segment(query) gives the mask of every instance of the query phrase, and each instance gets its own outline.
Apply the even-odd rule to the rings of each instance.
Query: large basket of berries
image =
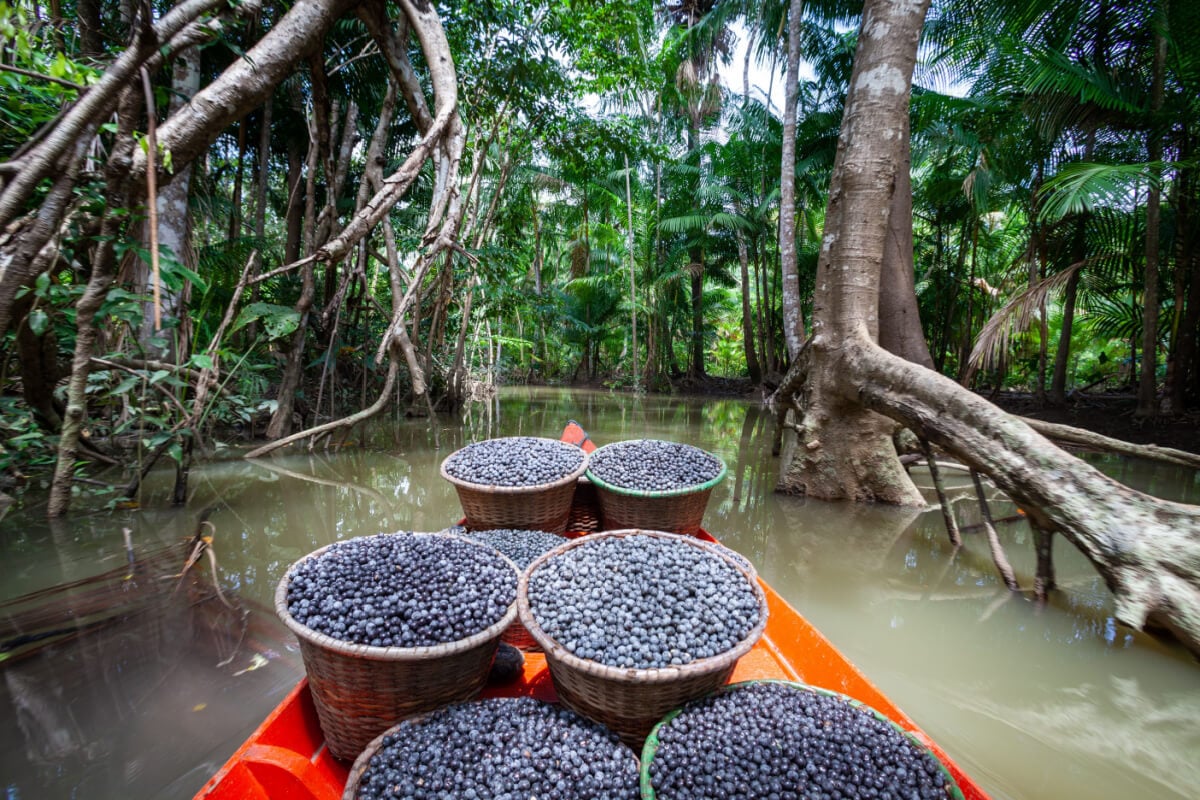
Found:
[[[475,696],[484,685],[502,635],[516,616],[515,594],[519,571],[513,563],[491,547],[452,535],[397,533],[351,539],[321,548],[294,563],[277,587],[275,602],[278,615],[298,639],[313,699],[330,752],[340,759],[353,760],[371,740],[403,718]]]
[[[527,697],[489,699],[452,705],[402,722],[370,743],[351,768],[342,800],[374,800],[397,797],[492,798],[498,797],[543,798],[566,797],[636,800],[638,796],[638,757],[609,731],[567,709]]]
[[[877,711],[845,695],[799,683],[767,680],[731,684],[668,714],[649,734],[642,751],[640,781],[643,800],[664,800],[700,796],[713,799],[738,796],[745,786],[757,787],[762,797],[901,797],[925,800],[963,800],[963,795],[947,768],[925,744]]]
[[[712,490],[726,475],[726,466],[719,457],[691,445],[652,439],[639,439],[613,443],[600,448],[591,454],[586,476],[596,487],[604,530],[636,528],[692,535],[698,532]]]
[[[465,514],[467,528],[473,530],[502,529],[534,529],[558,532],[566,530],[577,482],[587,469],[588,456],[580,447],[558,440],[534,437],[504,437],[482,441],[464,447],[447,457],[441,465],[441,475],[454,485]]]
[[[639,749],[648,731],[669,711],[726,683],[739,659],[753,647],[765,628],[768,611],[764,592],[748,571],[729,557],[695,539],[657,531],[628,530],[594,534],[571,541],[539,557],[521,576],[518,592],[519,615],[522,623],[543,649],[555,688],[563,704],[615,731],[628,744]]]
[[[544,531],[530,530],[497,529],[497,530],[466,532],[465,537],[494,547],[511,560],[523,572],[539,556],[562,544],[566,540],[560,535]],[[527,652],[541,652],[541,647],[517,618],[510,625],[503,634],[502,641]]]

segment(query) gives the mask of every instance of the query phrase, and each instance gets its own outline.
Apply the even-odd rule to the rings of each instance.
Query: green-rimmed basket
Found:
[[[720,463],[720,470],[715,477],[704,483],[671,490],[651,491],[623,488],[607,482],[595,475],[589,466],[586,476],[596,488],[600,507],[602,530],[639,528],[693,536],[698,533],[712,491],[727,475],[727,467],[723,459],[715,454],[707,452]],[[594,451],[592,458],[606,448],[619,446],[625,442],[616,442]]]
[[[331,754],[342,760],[353,760],[377,736],[406,717],[476,696],[483,689],[503,633],[517,617],[516,598],[501,618],[486,629],[458,641],[438,645],[406,648],[360,645],[336,639],[301,624],[287,610],[287,586],[295,570],[303,561],[320,556],[333,545],[327,545],[301,558],[290,567],[276,589],[275,606],[278,616],[297,637],[320,726]],[[495,553],[492,548],[460,537],[440,533],[423,535],[456,538]],[[520,573],[514,563],[497,553],[513,570],[515,579]]]
[[[540,556],[521,574],[517,597],[520,621],[543,650],[554,687],[562,704],[590,719],[606,726],[637,752],[651,729],[668,711],[707,694],[728,681],[739,659],[753,648],[764,632],[769,612],[764,591],[755,577],[734,559],[701,541],[659,531],[623,530],[591,534],[570,541]],[[614,667],[575,655],[544,631],[535,618],[528,596],[530,578],[547,561],[575,547],[585,546],[605,537],[618,537],[631,535],[653,536],[687,543],[729,563],[744,577],[758,600],[759,619],[756,625],[729,651],[678,666],[644,669]]]
[[[946,796],[949,800],[964,800],[964,795],[951,774],[938,756],[912,733],[875,709],[847,695],[834,691],[793,681],[770,679],[760,679],[725,685],[711,693],[709,697],[735,691],[748,686],[760,684],[780,684],[794,688],[840,699],[888,724],[901,734],[915,747],[933,758],[943,777]],[[653,727],[646,739],[642,749],[640,771],[641,800],[657,800],[650,776],[650,766],[660,744],[659,735],[663,727],[668,725],[688,707],[684,706],[672,711]]]
[[[504,486],[473,483],[453,477],[446,471],[446,464],[459,450],[444,459],[440,468],[440,475],[454,486],[464,512],[466,527],[471,530],[502,529],[534,529],[560,533],[567,529],[577,484],[588,467],[588,454],[577,446],[560,440],[541,437],[527,437],[578,450],[582,455],[581,463],[573,472],[555,481],[533,486]]]

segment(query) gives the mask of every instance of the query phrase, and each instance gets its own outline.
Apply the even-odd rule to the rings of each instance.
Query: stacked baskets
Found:
[[[298,638],[323,732],[333,756],[354,761],[344,798],[356,798],[366,773],[400,733],[476,696],[485,682],[500,640],[530,651],[543,650],[551,680],[562,706],[608,729],[640,755],[641,797],[658,798],[651,774],[664,729],[681,715],[741,686],[726,686],[739,659],[753,648],[766,629],[768,605],[752,565],[734,551],[691,536],[697,533],[712,489],[724,478],[727,469],[718,457],[696,450],[711,461],[710,473],[692,471],[683,485],[654,488],[622,484],[621,476],[595,474],[583,449],[556,440],[523,438],[543,453],[547,447],[566,447],[577,463],[552,479],[522,485],[521,478],[547,474],[534,465],[509,482],[503,458],[495,482],[465,479],[447,466],[473,444],[444,460],[440,473],[456,487],[474,546],[492,553],[511,568],[516,585],[514,602],[493,623],[459,640],[431,646],[385,647],[343,641],[313,629],[289,611],[288,584],[304,564],[330,550],[324,547],[298,561],[281,582],[275,599],[278,614]],[[691,631],[693,619],[703,618],[708,626],[701,645],[671,637],[671,662],[649,662],[611,656],[634,647],[666,650],[660,637],[681,606],[688,623],[669,630]],[[621,616],[627,637],[590,634],[585,648],[558,623],[582,607],[587,620]],[[605,547],[636,543],[687,555],[682,559],[632,561],[595,553]],[[526,566],[488,533],[515,537],[521,551],[546,549]],[[622,601],[583,608],[581,597],[619,597],[634,594],[635,613]],[[572,595],[544,616],[547,591]],[[941,765],[935,783],[945,777],[946,798],[962,797]],[[605,591],[591,596],[597,571],[613,581]],[[576,558],[589,551],[592,578]],[[731,628],[719,624],[722,612],[738,623]],[[583,595],[568,592],[574,582],[587,588]],[[567,537],[556,546],[549,533]],[[639,595],[633,586],[652,589]]]

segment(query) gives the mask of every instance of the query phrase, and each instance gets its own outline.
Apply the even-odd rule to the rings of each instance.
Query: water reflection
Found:
[[[1109,595],[1089,564],[1064,541],[1055,543],[1060,590],[1044,609],[1005,590],[992,565],[968,475],[951,472],[946,481],[967,542],[957,550],[949,545],[939,511],[820,503],[773,494],[778,464],[770,455],[772,420],[759,408],[734,399],[635,397],[603,393],[515,389],[468,409],[461,422],[389,419],[354,433],[352,450],[293,454],[249,462],[234,457],[197,467],[187,510],[169,511],[170,475],[151,476],[142,513],[100,514],[73,520],[70,529],[49,530],[36,516],[14,512],[4,519],[0,546],[6,598],[94,573],[124,557],[120,529],[129,526],[140,548],[190,535],[202,513],[212,522],[221,577],[252,608],[253,634],[224,668],[211,644],[172,628],[176,641],[127,625],[125,642],[50,652],[31,678],[8,667],[0,694],[6,704],[26,695],[46,698],[51,707],[69,706],[76,718],[51,717],[45,734],[23,734],[12,726],[0,737],[1,765],[13,797],[95,796],[189,797],[299,675],[294,640],[280,633],[271,611],[275,586],[288,565],[305,553],[336,540],[386,531],[441,529],[461,515],[454,489],[437,475],[441,460],[465,443],[497,435],[556,436],[567,419],[577,419],[599,443],[641,436],[685,441],[718,453],[729,466],[728,478],[714,491],[705,526],[755,562],[761,574],[807,616],[996,797],[1191,797],[1200,783],[1200,670],[1177,650],[1115,625]],[[1186,502],[1200,502],[1200,483],[1191,472],[1111,458],[1099,466],[1122,480]],[[1011,505],[996,495],[992,505],[1006,552],[1023,586],[1031,586],[1035,563],[1032,536]],[[136,642],[146,642],[147,664],[100,667]],[[270,655],[265,666],[243,673],[256,653]],[[932,500],[928,473],[916,469],[913,475]],[[75,683],[85,674],[101,676],[83,688]],[[77,728],[105,733],[69,738]],[[44,688],[27,692],[29,679]]]

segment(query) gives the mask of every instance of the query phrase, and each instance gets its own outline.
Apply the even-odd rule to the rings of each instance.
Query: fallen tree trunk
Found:
[[[1200,508],[1164,501],[1132,490],[1055,446],[1027,424],[966,390],[953,381],[890,354],[864,338],[848,349],[841,360],[843,390],[868,408],[901,423],[975,469],[986,474],[1023,509],[1042,530],[1061,533],[1091,561],[1115,597],[1117,620],[1137,629],[1156,623],[1173,632],[1193,653],[1200,655]]]

